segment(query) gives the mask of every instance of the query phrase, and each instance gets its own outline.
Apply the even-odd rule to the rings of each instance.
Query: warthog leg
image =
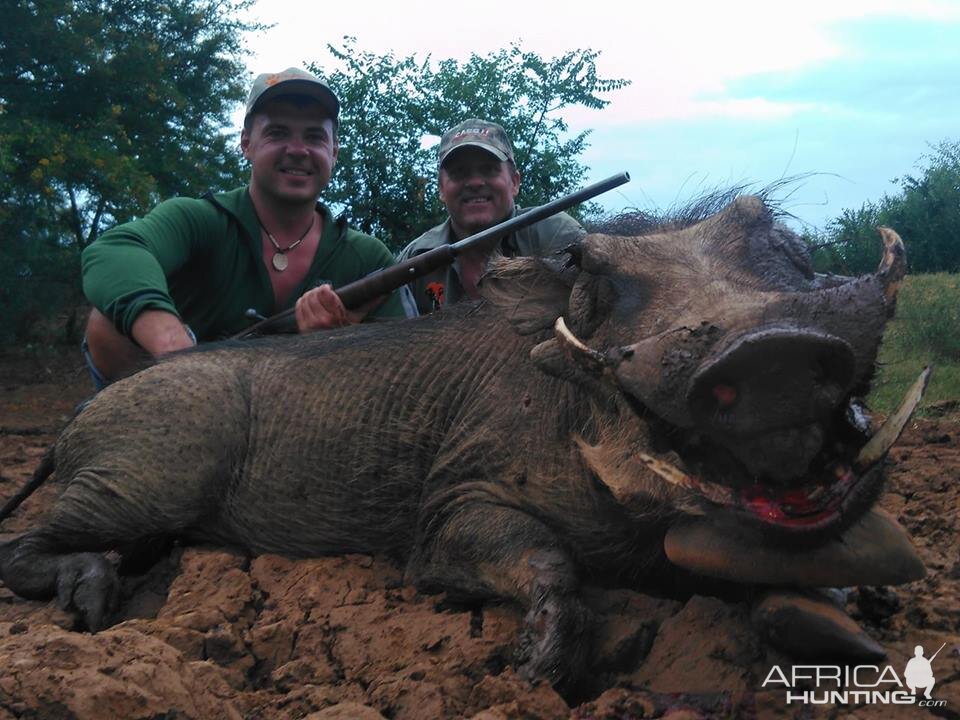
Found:
[[[85,466],[75,470],[60,467],[70,479],[47,516],[45,524],[0,548],[0,580],[15,593],[33,599],[55,598],[63,609],[75,611],[81,624],[93,632],[106,627],[116,603],[119,584],[116,570],[99,552],[112,549],[125,552],[149,542],[180,534],[204,516],[207,528],[216,526],[210,508],[218,497],[204,477],[190,477],[191,468],[184,463],[182,473],[157,471],[152,475],[139,475],[136,462],[108,458],[98,466]]]
[[[119,582],[115,569],[101,554],[89,552],[67,552],[62,543],[40,530],[28,533],[0,547],[0,578],[9,589],[23,597],[41,600],[56,596],[59,608],[76,612],[85,627],[94,632],[104,628],[116,607]]]
[[[587,614],[574,587],[570,587],[569,560],[562,551],[554,549],[527,554],[526,560],[532,573],[533,585],[530,595],[533,601],[524,619],[524,627],[520,642],[520,674],[530,680],[545,678],[556,684],[579,676],[589,644],[586,636]]]
[[[480,600],[504,600],[516,602],[527,610],[517,656],[519,674],[531,680],[545,679],[555,685],[577,677],[585,662],[588,650],[587,634],[588,614],[580,599],[574,564],[562,549],[558,538],[538,520],[521,511],[484,502],[469,502],[446,515],[441,529],[434,534],[427,549],[412,560],[408,571],[418,586],[428,589],[443,589],[452,597]]]

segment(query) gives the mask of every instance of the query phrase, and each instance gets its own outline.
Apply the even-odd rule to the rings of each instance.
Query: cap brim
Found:
[[[318,83],[308,80],[291,79],[276,84],[266,89],[257,99],[246,115],[254,112],[266,102],[278,96],[287,95],[296,95],[308,97],[315,99],[325,108],[333,119],[338,119],[340,107],[339,101],[332,91]]]
[[[442,167],[443,163],[453,154],[459,150],[466,147],[475,147],[485,151],[494,156],[502,162],[510,159],[508,155],[501,150],[495,147],[485,143],[473,141],[463,141],[446,151],[438,160],[438,167]]]

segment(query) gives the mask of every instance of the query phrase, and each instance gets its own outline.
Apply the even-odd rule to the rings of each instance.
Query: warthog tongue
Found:
[[[815,548],[792,549],[773,545],[759,528],[731,520],[726,522],[703,518],[672,527],[667,533],[664,546],[668,559],[676,565],[703,575],[739,582],[804,587],[843,587],[857,585],[891,585],[914,581],[925,576],[925,568],[914,550],[904,529],[891,517],[876,509],[866,514],[840,537]]]

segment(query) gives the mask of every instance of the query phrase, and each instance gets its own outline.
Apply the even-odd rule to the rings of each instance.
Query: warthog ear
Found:
[[[489,302],[501,310],[512,325],[522,335],[530,334],[552,327],[557,317],[565,313],[577,270],[572,268],[566,270],[557,262],[541,258],[522,257],[518,258],[501,258],[492,262],[490,269],[484,276],[480,285],[481,293]]]

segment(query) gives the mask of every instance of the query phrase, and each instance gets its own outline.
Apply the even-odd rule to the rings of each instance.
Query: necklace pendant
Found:
[[[281,272],[285,270],[288,266],[288,258],[284,253],[280,252],[276,252],[272,258],[272,265],[276,271]]]

